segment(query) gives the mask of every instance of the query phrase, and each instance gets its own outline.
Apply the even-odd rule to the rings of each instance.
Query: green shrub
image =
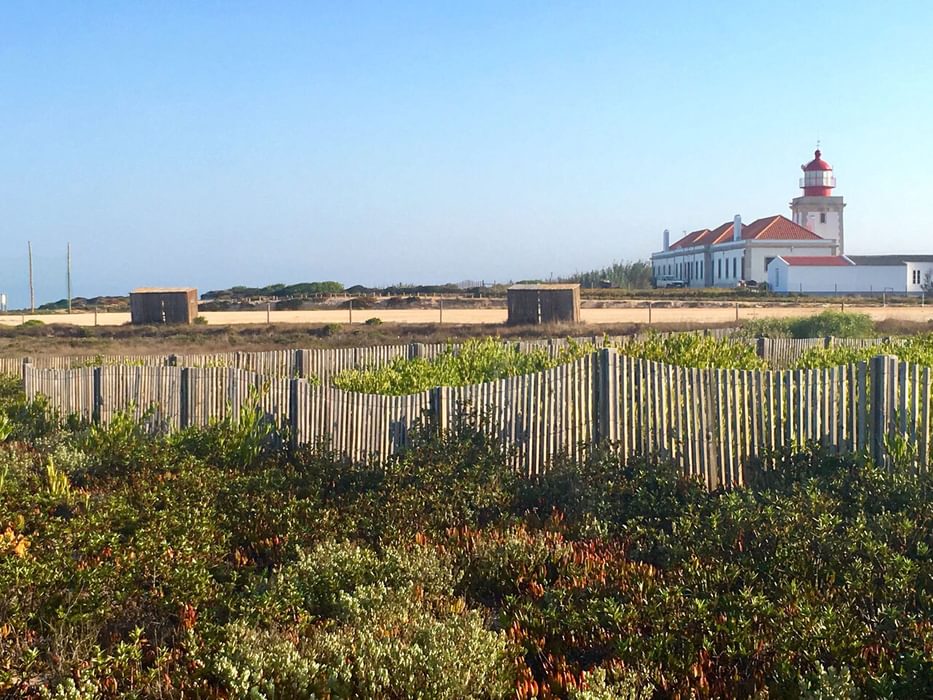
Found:
[[[791,319],[783,318],[768,318],[753,319],[743,322],[737,333],[737,337],[750,338],[764,337],[773,338],[782,338],[791,337],[790,323]]]
[[[29,401],[24,392],[21,378],[9,375],[0,375],[0,417],[0,422],[5,421],[6,427],[2,430],[8,440],[36,440],[46,437],[58,429],[58,417],[44,396],[38,396],[34,401]]]
[[[303,634],[294,642],[287,642],[275,625],[267,632],[235,623],[226,629],[224,641],[214,661],[214,671],[235,697],[288,697],[316,695],[338,697],[400,697],[473,698],[504,697],[512,682],[511,658],[504,636],[487,630],[482,616],[452,596],[453,574],[448,565],[441,563],[430,549],[407,551],[391,547],[381,555],[353,544],[323,544],[302,556],[279,575],[265,598],[278,601],[260,605],[262,621],[293,619],[302,621]]]
[[[867,314],[842,312],[826,310],[813,316],[792,319],[788,324],[791,336],[797,338],[814,338],[830,336],[840,338],[862,338],[869,337],[875,334],[875,324]]]
[[[316,448],[302,449],[294,458],[310,497],[317,497],[331,514],[339,529],[355,539],[378,542],[387,537],[414,536],[418,533],[442,531],[447,528],[464,525],[479,526],[502,517],[512,508],[518,475],[510,464],[509,451],[467,416],[462,423],[439,436],[429,425],[416,428],[410,438],[411,444],[406,450],[390,458],[386,465],[354,464]]]
[[[482,383],[510,376],[529,374],[571,362],[594,350],[589,344],[570,343],[552,357],[545,348],[536,348],[524,353],[515,345],[493,338],[468,340],[457,352],[451,347],[434,359],[412,358],[398,358],[383,367],[346,370],[333,379],[334,386],[349,391],[378,394],[402,395],[416,393],[438,386],[458,386]]]
[[[206,317],[199,315],[193,319],[193,325],[208,325],[208,321]]]
[[[747,342],[716,338],[695,333],[679,333],[670,335],[651,334],[646,338],[627,343],[619,347],[620,352],[628,356],[687,367],[706,368],[758,369],[765,367],[765,363],[757,356],[755,348]]]
[[[457,604],[448,604],[448,611],[435,611],[415,598],[389,595],[372,590],[358,597],[348,596],[347,603],[358,612],[351,624],[333,624],[309,630],[295,642],[277,630],[261,631],[236,622],[226,628],[224,641],[212,662],[212,672],[233,698],[325,697],[340,698],[419,697],[456,700],[462,698],[505,698],[512,684],[513,665],[504,636],[487,630],[480,615],[473,611],[461,612]]]
[[[493,338],[468,340],[457,353],[452,347],[434,359],[412,358],[398,358],[381,367],[345,370],[334,378],[333,383],[337,388],[364,393],[398,395],[417,393],[438,386],[459,386],[483,383],[512,376],[531,374],[572,362],[607,345],[568,341],[567,345],[552,355],[542,346],[523,352],[516,345]],[[748,343],[688,333],[665,336],[657,334],[616,346],[619,353],[632,357],[691,367],[708,368],[714,367],[749,369],[762,368],[766,365],[756,354],[755,348]]]
[[[377,326],[383,323],[381,319],[377,317],[372,317],[367,319],[364,323],[369,326]]]
[[[750,320],[742,324],[739,337],[750,338],[758,337],[781,338],[820,338],[824,337],[851,338],[864,338],[876,335],[875,324],[867,314],[825,310],[816,315],[796,318],[766,318]]]
[[[878,355],[892,355],[903,361],[927,367],[933,367],[933,334],[919,334],[902,338],[887,339],[881,343],[859,348],[837,345],[826,348],[822,347],[812,348],[802,353],[795,362],[797,368],[816,368],[833,367],[868,360]]]
[[[252,390],[237,412],[228,410],[222,419],[213,419],[208,426],[189,428],[171,437],[169,441],[184,451],[190,451],[199,456],[215,460],[217,464],[227,467],[245,468],[255,465],[264,457],[272,454],[287,442],[286,430],[278,426],[273,418],[266,413],[260,405],[261,390]]]
[[[820,665],[814,674],[802,680],[800,696],[802,700],[859,700],[863,695],[853,682],[848,668],[844,666],[838,670],[832,667],[824,668]]]
[[[876,467],[863,459],[811,451],[776,454],[765,471],[750,471],[748,488],[711,493],[680,475],[676,466],[605,449],[580,462],[564,461],[533,481],[515,474],[510,455],[484,433],[482,414],[445,433],[416,432],[411,449],[385,463],[353,464],[319,446],[292,453],[249,428],[241,442],[203,431],[180,438],[151,434],[127,416],[108,427],[58,425],[37,437],[29,415],[22,425],[17,387],[0,385],[0,407],[20,437],[0,444],[0,600],[0,695],[35,697],[462,697],[503,698],[562,697],[595,700],[612,697],[929,697],[933,681],[933,528],[932,476]]]
[[[278,574],[270,591],[256,607],[263,619],[287,619],[304,616],[310,620],[328,619],[349,620],[356,614],[352,598],[360,591],[376,586],[392,591],[409,591],[417,585],[423,594],[451,596],[455,578],[449,563],[439,558],[429,549],[390,546],[380,553],[368,547],[345,542],[325,542],[302,554]]]
[[[157,463],[160,457],[158,450],[159,443],[152,435],[147,427],[145,419],[139,420],[127,410],[115,413],[106,424],[91,424],[85,432],[79,436],[79,448],[88,458],[87,475],[105,477],[126,474],[147,464]]]

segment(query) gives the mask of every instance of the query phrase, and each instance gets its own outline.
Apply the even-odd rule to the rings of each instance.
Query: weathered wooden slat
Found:
[[[402,346],[334,352],[302,351],[175,357],[161,365],[148,362],[45,370],[28,363],[19,367],[28,396],[47,394],[57,411],[109,422],[120,410],[148,418],[151,430],[204,425],[252,405],[291,428],[297,445],[329,438],[334,449],[356,460],[382,460],[406,446],[409,432],[429,402],[441,427],[452,429],[467,409],[476,411],[481,431],[513,444],[525,474],[541,474],[559,453],[581,459],[596,438],[617,442],[625,459],[641,454],[673,459],[685,473],[703,479],[711,488],[741,485],[747,460],[766,451],[817,441],[840,452],[871,446],[873,458],[888,463],[884,436],[894,429],[917,446],[918,468],[928,468],[930,456],[930,370],[884,358],[839,368],[777,372],[687,369],[629,357],[609,349],[534,375],[406,397],[361,396],[287,377],[332,370],[353,363],[387,362],[394,357],[446,352],[446,346]],[[562,341],[545,345],[549,353],[559,352]]]

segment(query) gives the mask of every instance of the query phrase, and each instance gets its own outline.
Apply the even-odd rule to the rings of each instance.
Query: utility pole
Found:
[[[29,287],[30,305],[31,313],[35,313],[35,301],[33,277],[33,266],[31,241],[27,241],[28,253],[28,273]]]
[[[70,241],[67,244],[67,311],[70,315],[72,312],[72,295],[71,272],[71,254]]]

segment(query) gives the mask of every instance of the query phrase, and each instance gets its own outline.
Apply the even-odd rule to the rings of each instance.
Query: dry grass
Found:
[[[687,330],[736,326],[734,304],[717,307],[656,307],[652,309],[652,325],[648,325],[648,310],[645,306],[583,310],[584,321],[597,321],[573,326],[536,326],[513,327],[503,324],[504,312],[487,309],[444,311],[445,324],[419,321],[426,312],[419,309],[371,312],[354,311],[352,324],[346,323],[348,312],[325,312],[337,314],[330,323],[265,323],[265,313],[251,323],[243,323],[243,313],[210,314],[211,322],[203,326],[73,325],[47,322],[62,316],[44,316],[45,324],[31,327],[0,326],[0,355],[8,356],[64,354],[73,355],[118,354],[166,354],[176,352],[217,352],[235,350],[263,350],[300,347],[338,347],[417,342],[442,342],[476,337],[535,338],[546,337],[624,335],[651,328],[660,331]],[[933,307],[855,308],[847,306],[846,311],[868,311],[876,323],[878,335],[896,335],[933,331]],[[822,306],[798,307],[770,307],[740,306],[740,319],[809,315],[824,310]],[[500,322],[458,322],[457,311],[461,314],[500,314]],[[369,326],[361,322],[372,316],[379,316],[385,323]],[[227,317],[240,318],[240,323],[222,324]],[[400,315],[404,322],[395,322],[394,314]]]
[[[257,351],[287,348],[348,347],[417,342],[436,343],[479,337],[495,336],[512,339],[578,336],[627,335],[646,329],[646,324],[510,326],[505,325],[445,324],[384,324],[376,326],[357,324],[195,326],[110,326],[84,327],[58,324],[21,328],[0,328],[0,356],[40,355],[161,354],[190,352]],[[655,324],[650,327],[658,331],[696,330],[708,327],[727,327],[729,324]]]

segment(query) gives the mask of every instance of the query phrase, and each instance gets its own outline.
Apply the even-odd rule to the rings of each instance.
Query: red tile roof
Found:
[[[780,256],[781,259],[791,266],[834,266],[851,266],[855,264],[845,256]]]
[[[742,224],[742,232],[741,236],[743,240],[823,240],[822,238],[801,226],[780,215],[775,215],[757,220],[747,225]],[[733,240],[733,222],[729,221],[712,230],[706,229],[691,232],[670,246],[670,250],[717,244]]]
[[[780,215],[777,215],[756,220],[747,226],[743,227],[743,239],[748,240],[823,240],[820,236]]]
[[[694,231],[686,235],[670,246],[671,249],[676,249],[688,247],[693,245],[697,245],[696,240],[704,234],[708,233],[710,229],[703,229],[701,230]]]
[[[734,222],[730,221],[719,226],[711,231],[705,244],[713,244],[727,242],[733,239]],[[744,232],[745,227],[743,224],[742,228]]]

